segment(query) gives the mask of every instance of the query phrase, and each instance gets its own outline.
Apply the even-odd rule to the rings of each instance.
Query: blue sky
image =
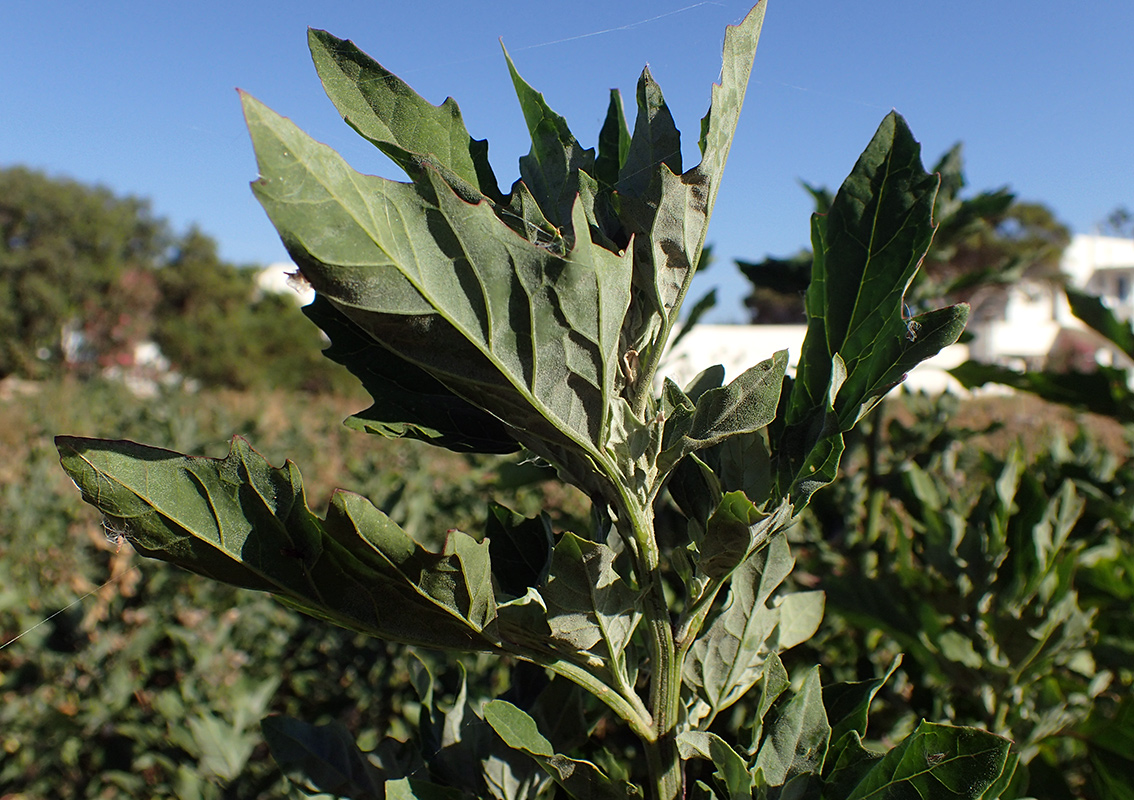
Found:
[[[353,40],[433,103],[455,96],[473,136],[490,139],[490,157],[502,185],[511,184],[528,143],[497,40],[502,37],[523,76],[566,118],[583,145],[594,145],[611,87],[619,87],[631,107],[637,75],[648,62],[686,138],[686,164],[694,164],[697,129],[718,73],[724,26],[743,18],[749,2],[673,0],[553,3],[340,0],[335,2],[66,2],[5,0],[0,17],[0,165],[23,164],[152,199],[155,214],[168,218],[178,231],[195,224],[220,242],[222,257],[240,263],[271,263],[287,256],[248,188],[256,167],[234,88],[244,89],[339,151],[360,171],[401,178],[382,156],[344,125],[318,85],[306,48],[307,25]],[[1024,199],[1047,203],[1076,232],[1088,233],[1117,205],[1134,206],[1134,3],[1124,0],[1071,4],[1049,0],[955,0],[951,2],[770,0],[747,99],[709,236],[719,260],[699,281],[700,291],[717,284],[723,294],[714,321],[741,321],[739,300],[747,291],[731,260],[790,254],[807,244],[810,203],[797,180],[837,187],[889,109],[901,111],[921,142],[927,167],[957,140],[965,143],[967,174],[973,191],[1008,185]]]

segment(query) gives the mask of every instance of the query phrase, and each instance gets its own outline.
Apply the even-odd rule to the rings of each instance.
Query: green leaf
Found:
[[[582,800],[612,800],[634,796],[640,792],[630,784],[613,781],[591,762],[569,758],[555,753],[549,741],[539,732],[533,719],[525,712],[509,702],[501,700],[491,700],[484,706],[484,719],[509,747],[527,754],[536,760],[570,797]]]
[[[241,774],[259,741],[255,735],[207,710],[188,717],[187,723],[193,742],[195,754],[199,757],[199,770],[207,775],[215,776],[230,782]]]
[[[831,730],[823,704],[818,665],[808,672],[801,687],[782,708],[778,717],[771,725],[765,725],[765,739],[759,750],[754,767],[762,772],[763,780],[770,786],[781,786],[799,775],[819,775],[822,771],[830,739]]]
[[[736,434],[754,432],[766,426],[775,416],[777,403],[787,365],[788,350],[778,352],[771,358],[747,370],[726,386],[705,391],[696,401],[696,410],[688,436],[698,448],[712,445]]]
[[[725,491],[741,491],[759,507],[768,507],[772,488],[771,456],[768,443],[770,428],[750,434],[743,434],[729,438],[715,446],[699,452],[698,456],[712,471]]]
[[[788,414],[789,424],[818,406],[829,385],[831,356],[840,354],[848,374],[837,401],[841,429],[847,430],[901,377],[902,373],[958,337],[968,312],[960,307],[940,310],[911,320],[904,318],[902,301],[933,236],[932,208],[939,179],[925,172],[920,162],[920,148],[900,115],[889,113],[835,198],[828,215],[813,217],[814,265],[807,297],[808,331],[801,353],[801,365]]]
[[[778,606],[780,620],[776,645],[779,650],[787,650],[809,640],[816,632],[823,618],[825,595],[823,591],[796,592],[783,596]]]
[[[1069,287],[1064,290],[1073,314],[1109,341],[1130,358],[1134,358],[1134,328],[1127,322],[1119,320],[1100,298]]]
[[[521,239],[497,217],[489,203],[469,204],[453,193],[439,175],[428,169],[415,186],[354,173],[334,151],[313,141],[287,121],[246,95],[245,108],[262,175],[253,188],[305,277],[361,330],[384,347],[426,371],[460,397],[509,422],[521,443],[568,471],[588,492],[608,491],[610,469],[597,469],[606,459],[601,448],[619,367],[619,337],[629,301],[630,256],[621,257],[589,241],[580,203],[574,207],[577,236],[572,250],[560,255]]]
[[[624,197],[646,202],[656,201],[657,189],[655,182],[659,165],[666,165],[672,174],[679,175],[683,172],[680,135],[660,89],[647,67],[640,76],[636,90],[637,114],[626,157],[618,176],[617,189]],[[635,230],[637,234],[648,230]]]
[[[662,453],[658,461],[659,475],[666,476],[670,467],[689,453],[699,449],[712,446],[732,436],[754,432],[768,425],[775,417],[787,364],[788,352],[785,350],[747,370],[726,386],[710,389],[701,394],[692,408],[688,402],[682,401],[672,416],[666,419],[662,444]]]
[[[569,649],[599,659],[616,679],[616,685],[629,687],[630,683],[625,672],[624,653],[641,618],[639,595],[627,585],[613,568],[614,553],[608,546],[588,541],[567,531],[554,548],[547,584],[540,589],[547,606],[547,617],[553,637]]]
[[[966,388],[974,388],[991,383],[996,383],[1033,394],[1051,402],[1067,405],[1105,416],[1110,416],[1123,423],[1134,423],[1134,395],[1126,385],[1126,370],[1100,365],[1092,372],[1071,371],[1063,373],[1040,371],[1018,372],[1001,366],[972,361],[968,361],[948,371]]]
[[[845,796],[849,800],[864,800],[887,796],[907,796],[925,798],[955,798],[996,800],[987,790],[1000,782],[1008,764],[1011,743],[1005,739],[976,729],[947,726],[922,721],[914,732],[883,756]]]
[[[598,142],[598,152],[595,165],[595,177],[599,182],[612,187],[617,182],[619,173],[628,156],[631,140],[631,136],[625,119],[621,95],[618,89],[611,89],[607,114],[600,132]]]
[[[870,705],[880,689],[893,674],[901,663],[902,659],[900,655],[892,661],[886,673],[880,678],[864,681],[834,684],[824,687],[823,696],[828,718],[835,721],[831,732],[831,741],[837,745],[843,736],[854,732],[859,738],[866,735]]]
[[[678,745],[683,760],[698,757],[711,761],[717,768],[715,776],[726,789],[728,797],[732,800],[750,800],[754,786],[753,778],[743,757],[734,750],[717,734],[703,731],[686,731],[678,734]]]
[[[463,663],[458,661],[459,681],[457,694],[446,708],[434,701],[423,703],[417,727],[420,740],[420,746],[431,776],[443,785],[460,789],[463,796],[483,797],[487,787],[487,778],[483,766],[486,760],[508,756],[511,752],[499,743],[469,700],[468,674]],[[426,689],[426,695],[431,694],[431,689]]]
[[[331,345],[323,351],[325,356],[346,367],[358,378],[375,401],[372,406],[349,417],[345,424],[358,430],[391,438],[413,438],[460,452],[507,453],[520,449],[514,437],[500,420],[453,393],[428,372],[383,347],[366,334],[324,296],[317,294],[314,301],[303,309],[304,314],[326,333]]]
[[[399,778],[401,779],[386,781],[383,800],[460,800],[466,796],[459,790],[411,778]]]
[[[766,512],[756,507],[742,492],[735,491],[724,494],[719,504],[708,521],[704,535],[698,542],[698,556],[696,564],[698,572],[711,580],[724,579],[753,552],[765,546],[771,538],[784,529],[790,520],[785,506]]]
[[[721,83],[713,86],[710,109],[702,121],[701,164],[681,174],[664,162],[652,166],[656,179],[646,173],[649,198],[635,197],[634,193],[643,191],[638,183],[626,191],[624,181],[630,178],[630,155],[620,180],[620,215],[628,231],[648,233],[637,241],[635,305],[642,309],[641,319],[631,320],[625,337],[645,365],[632,404],[636,412],[642,409],[672,326],[678,321],[682,301],[700,259],[706,234],[746,90],[766,6],[762,2],[753,8],[739,25],[727,27],[723,46]],[[660,124],[656,114],[649,121],[650,129],[640,135],[636,125],[634,136],[644,143],[667,138],[652,127]],[[651,145],[650,152],[665,156]]]
[[[319,791],[357,800],[382,800],[386,795],[385,787],[386,776],[370,762],[357,746],[352,735],[342,723],[334,721],[325,725],[314,725],[286,716],[268,716],[261,723],[263,734],[280,769],[292,780],[300,785],[309,784]]]
[[[173,563],[208,577],[245,588],[271,592],[285,602],[315,616],[382,638],[428,646],[472,650],[493,648],[493,635],[484,629],[496,618],[487,546],[456,530],[450,533],[442,553],[427,552],[363,497],[340,491],[334,494],[325,520],[309,510],[298,469],[291,462],[274,469],[242,439],[235,436],[226,459],[196,458],[129,442],[61,436],[56,438],[63,468],[92,505],[144,555]]]
[[[486,526],[486,531],[493,567],[493,574],[503,592],[516,597],[523,597],[528,589],[542,583],[547,575],[553,547],[553,536],[550,520],[545,514],[529,519],[497,504],[491,505]]]
[[[719,505],[723,497],[720,484],[712,469],[695,453],[680,461],[672,473],[666,485],[666,489],[680,511],[691,523],[690,532],[695,541],[699,532],[706,530],[708,521]]]
[[[794,563],[783,535],[776,537],[765,547],[758,550],[733,574],[727,599],[722,610],[709,627],[693,644],[685,663],[684,681],[695,688],[714,716],[740,699],[762,676],[765,655],[774,649],[774,637],[779,618],[779,609],[766,605],[772,593],[790,572]]]
[[[823,798],[833,800],[842,800],[848,796],[881,760],[884,754],[866,748],[862,741],[863,737],[856,730],[852,730],[837,739],[832,737],[833,745],[828,755]]]
[[[776,702],[791,687],[791,681],[779,656],[773,652],[765,659],[760,680],[761,687],[759,700],[756,706],[751,727],[747,752],[750,756],[755,756],[763,739],[764,724],[768,713]]]
[[[901,355],[901,343],[908,341],[909,330],[901,308],[904,295],[933,236],[932,209],[939,179],[925,172],[920,160],[920,148],[902,118],[893,112],[887,116],[838,193],[827,216],[813,216],[813,273],[806,297],[808,331],[801,351],[800,366],[788,413],[789,424],[821,405],[830,381],[832,356],[839,353],[848,371],[837,404],[842,429],[848,431],[870,401],[880,396],[879,381],[893,370],[894,362],[885,356]]]
[[[576,237],[584,237],[584,231],[579,228],[572,212],[579,189],[576,177],[581,170],[591,176],[595,176],[595,155],[593,149],[583,149],[570,131],[565,119],[550,108],[541,93],[536,91],[520,77],[506,49],[505,56],[514,87],[532,140],[532,147],[528,155],[520,159],[521,179],[538,204],[547,220],[558,229],[569,224]]]
[[[997,383],[1034,394],[1044,399],[1112,417],[1123,423],[1134,422],[1134,394],[1129,387],[1127,370],[1103,365],[1088,373],[1076,372],[1029,371],[1021,373],[1002,367],[969,361],[949,371],[967,389],[991,383]],[[1096,297],[1068,288],[1066,294],[1073,313],[1129,357],[1134,352],[1134,328],[1119,319]]]
[[[554,756],[554,750],[550,742],[538,730],[535,720],[528,714],[509,702],[501,700],[493,700],[486,704],[484,710],[484,718],[509,747],[537,756]]]
[[[323,30],[309,29],[308,40],[314,64],[327,94],[347,123],[414,177],[425,163],[440,171],[449,186],[473,203],[482,195],[494,201],[503,200],[488,158],[488,142],[470,138],[456,102],[450,97],[439,107],[428,103],[399,78],[361,51],[350,40],[341,40]]]
[[[785,405],[785,429],[779,440],[781,491],[802,499],[834,477],[843,447],[840,439],[911,369],[958,339],[968,315],[967,305],[936,309],[912,318],[905,317],[903,299],[929,246],[934,230],[932,214],[938,179],[924,171],[920,159],[920,148],[900,115],[888,114],[834,199],[828,214],[812,217],[814,259],[806,300],[808,328],[800,357],[800,366]]]

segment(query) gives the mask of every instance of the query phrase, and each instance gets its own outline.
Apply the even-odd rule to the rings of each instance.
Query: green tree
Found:
[[[254,270],[222,261],[214,239],[194,227],[178,237],[166,220],[152,216],[148,200],[116,196],[109,189],[53,177],[21,167],[0,171],[0,377],[11,375],[37,379],[70,371],[89,376],[108,366],[132,366],[136,344],[153,339],[179,372],[207,384],[241,389],[256,386],[321,390],[344,389],[347,381],[318,353],[320,340],[291,298],[257,291]]]
[[[152,216],[148,202],[134,197],[119,198],[104,187],[92,187],[21,167],[0,170],[0,377],[14,374],[34,378],[58,372],[65,362],[64,326],[82,336],[85,353],[92,364],[113,362],[149,332],[146,319],[153,299],[145,274],[159,263],[172,237],[165,222]]]
[[[973,305],[973,319],[980,319],[986,305],[994,307],[1002,295],[986,289],[1015,283],[1023,277],[1060,284],[1059,260],[1070,239],[1070,231],[1042,204],[1021,202],[1007,188],[985,191],[971,197],[961,197],[967,184],[963,172],[962,144],[958,143],[941,157],[932,170],[941,179],[934,214],[938,227],[924,264],[904,300],[911,308],[922,309],[945,303],[968,302]],[[760,262],[737,261],[738,267],[754,287],[745,302],[753,322],[773,324],[804,323],[803,295],[810,279],[812,255],[809,249],[787,258],[767,258]],[[827,214],[834,196],[828,189],[803,184],[814,200],[816,213]]]

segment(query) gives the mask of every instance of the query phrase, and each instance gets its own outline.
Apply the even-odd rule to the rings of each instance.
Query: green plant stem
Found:
[[[677,722],[680,702],[681,664],[677,656],[673,632],[660,574],[660,554],[654,534],[652,514],[638,514],[631,517],[639,552],[639,580],[643,594],[643,607],[651,655],[651,677],[650,708],[653,718],[654,741],[643,740],[652,787],[654,800],[677,800],[682,794],[681,762],[677,744]]]
[[[522,651],[518,650],[510,651],[525,660],[543,667],[575,683],[608,706],[611,710],[627,723],[635,734],[645,742],[654,739],[655,733],[652,720],[648,711],[637,696],[628,697],[613,688],[579,665],[558,657],[544,653]]]
[[[677,632],[675,645],[679,660],[683,665],[685,656],[700,633],[710,610],[720,590],[725,584],[724,578],[714,582],[693,604],[687,611],[682,614],[676,627]]]

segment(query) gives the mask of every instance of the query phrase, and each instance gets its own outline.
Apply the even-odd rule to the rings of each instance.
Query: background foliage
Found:
[[[177,235],[165,220],[154,216],[147,201],[19,167],[0,170],[0,376],[40,379],[70,373],[89,376],[109,367],[133,367],[135,346],[147,340],[156,342],[177,372],[211,386],[346,390],[351,382],[320,354],[320,335],[306,322],[292,297],[256,291],[256,269],[229,264],[218,257],[216,241],[196,228]]]
[[[268,712],[286,713],[320,724],[336,721],[346,725],[365,747],[388,735],[404,735],[417,717],[417,699],[408,689],[418,660],[403,651],[292,612],[268,597],[200,580],[169,566],[141,562],[126,544],[119,551],[91,510],[63,501],[74,489],[61,473],[47,433],[63,428],[139,438],[193,452],[220,455],[231,432],[240,431],[277,465],[285,452],[303,461],[311,473],[312,503],[325,502],[334,485],[354,486],[421,539],[434,540],[455,524],[471,528],[482,523],[486,507],[468,505],[467,498],[495,499],[529,515],[546,504],[569,512],[582,504],[549,484],[547,499],[538,485],[510,492],[511,473],[488,469],[482,461],[357,435],[338,423],[358,402],[296,393],[209,391],[197,395],[171,394],[157,402],[137,400],[117,384],[46,382],[34,393],[0,400],[5,452],[0,491],[6,513],[0,524],[0,641],[6,642],[92,589],[94,594],[0,651],[0,797],[231,797],[298,796],[270,758],[259,729],[260,719]],[[439,670],[438,702],[456,690],[457,675]],[[467,668],[490,683],[499,667],[471,660]],[[416,657],[434,664],[429,652]]]
[[[454,521],[476,528],[488,510],[468,505],[468,497],[492,498],[530,516],[543,506],[581,515],[585,504],[553,482],[514,491],[512,467],[502,475],[476,459],[356,434],[335,422],[358,407],[358,399],[212,389],[197,397],[171,394],[157,403],[138,401],[115,384],[44,383],[38,393],[0,399],[0,435],[7,457],[0,469],[0,503],[9,511],[0,522],[0,641],[6,641],[111,578],[117,580],[0,652],[0,794],[33,797],[221,797],[300,796],[272,761],[257,724],[263,713],[280,712],[319,724],[340,723],[368,750],[386,736],[407,737],[421,711],[414,680],[425,664],[441,679],[437,704],[455,703],[462,676],[420,649],[415,656],[291,612],[266,596],[235,590],[117,550],[91,510],[74,502],[47,433],[60,429],[139,438],[179,450],[220,456],[232,431],[241,432],[276,465],[288,454],[304,465],[313,501],[323,502],[336,484],[356,487],[418,536],[439,535]],[[874,705],[869,739],[900,739],[915,718],[996,726],[1029,750],[1030,787],[1006,796],[1128,798],[1131,672],[1134,632],[1126,610],[1134,594],[1127,500],[1131,478],[1124,433],[1118,424],[1044,403],[996,397],[959,403],[910,398],[890,402],[876,425],[848,443],[848,477],[813,497],[814,511],[792,536],[798,586],[828,590],[828,612],[815,640],[789,653],[785,664],[821,663],[829,680],[870,679],[885,673],[898,651],[906,657]],[[1060,639],[1026,681],[1012,681],[1019,662],[996,663],[998,639],[974,634],[974,625],[1002,634],[1023,629],[1005,590],[994,586],[982,616],[944,581],[969,572],[939,537],[942,512],[923,501],[947,488],[966,524],[986,524],[995,509],[978,498],[992,492],[1007,463],[1024,459],[1024,496],[1052,498],[1067,481],[1087,503],[1060,549],[1073,555],[1060,563],[1074,575],[1034,609],[1059,605],[1092,619],[1090,630]],[[508,678],[502,666],[474,659],[465,663],[470,685],[499,685]],[[897,606],[870,603],[869,584],[879,580],[894,590]],[[1035,534],[1018,510],[1007,516],[1016,541]],[[722,731],[743,724],[743,704],[714,724]],[[592,734],[632,758],[632,743],[611,741],[601,728]]]

